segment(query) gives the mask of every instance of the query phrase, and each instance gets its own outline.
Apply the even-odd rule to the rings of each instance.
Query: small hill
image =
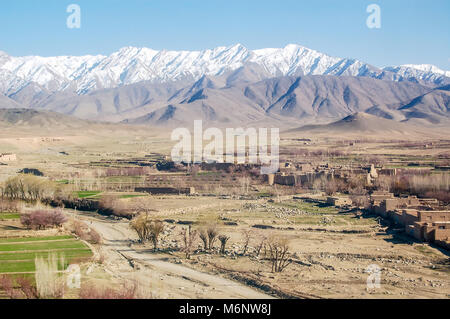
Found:
[[[439,132],[426,127],[418,127],[408,123],[396,121],[361,112],[359,112],[332,123],[323,125],[308,125],[288,131],[288,133],[305,132],[316,135],[327,135],[335,137],[352,135],[353,136],[359,136],[363,138],[377,137],[378,138],[392,138],[412,136],[439,136]]]
[[[48,129],[65,127],[69,128],[73,128],[85,126],[90,121],[83,120],[70,116],[48,111],[37,111],[32,109],[18,108],[10,108],[8,109],[0,109],[0,127],[12,127],[10,126],[19,127],[39,127]]]

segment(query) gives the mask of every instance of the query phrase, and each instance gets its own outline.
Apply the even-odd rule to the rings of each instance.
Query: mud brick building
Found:
[[[327,204],[334,206],[339,207],[349,206],[352,205],[352,201],[350,198],[346,197],[328,197],[327,200]]]
[[[374,192],[371,196],[372,211],[377,214],[392,221],[392,222],[405,228],[405,233],[420,241],[431,242],[435,243],[450,250],[450,211],[432,209],[436,208],[439,203],[436,199],[427,200],[418,199],[416,196],[400,197],[394,197],[393,194],[385,192]]]

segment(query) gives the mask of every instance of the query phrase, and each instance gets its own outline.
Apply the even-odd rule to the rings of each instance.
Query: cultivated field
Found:
[[[366,209],[364,201],[353,207],[337,207],[325,203],[329,193],[364,198],[368,193],[355,177],[351,189],[337,177],[333,183],[322,179],[317,179],[301,186],[272,185],[252,171],[202,170],[183,168],[171,171],[157,169],[156,164],[165,163],[173,142],[168,141],[167,134],[137,129],[133,132],[124,130],[100,132],[82,136],[68,132],[59,136],[32,137],[17,133],[0,138],[0,152],[16,153],[18,159],[0,167],[0,181],[5,183],[25,168],[37,169],[44,176],[33,176],[29,183],[46,185],[39,200],[18,198],[18,209],[0,212],[0,274],[34,273],[36,256],[46,257],[51,252],[64,255],[65,263],[79,263],[82,270],[82,284],[89,285],[89,289],[69,290],[64,298],[119,296],[117,291],[125,291],[127,297],[168,298],[448,298],[450,294],[449,252],[431,244],[416,241]],[[408,188],[392,178],[373,185],[369,190],[393,185],[412,195],[428,192],[439,193],[450,176],[446,170],[450,156],[450,140],[428,137],[424,139],[399,137],[387,140],[377,136],[370,140],[359,140],[352,136],[334,138],[297,133],[282,134],[280,163],[300,161],[304,162],[353,167],[374,163],[383,167],[410,170],[416,169],[420,174],[408,175]],[[62,226],[42,229],[28,229],[21,224],[20,217],[37,209],[60,210],[68,220]],[[196,188],[193,194],[152,194],[134,191],[138,187],[165,188]],[[374,289],[367,289],[368,267],[375,264],[381,268],[381,287]],[[283,257],[274,263],[273,253],[284,253]],[[142,225],[149,233],[145,236],[139,233]],[[103,292],[95,291],[92,286],[103,287]],[[421,189],[428,183],[434,183],[432,187]],[[160,227],[155,241],[152,235]],[[129,282],[138,284],[130,289]]]

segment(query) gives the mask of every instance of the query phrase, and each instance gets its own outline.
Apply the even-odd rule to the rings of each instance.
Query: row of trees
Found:
[[[181,250],[185,255],[185,259],[190,259],[197,246],[198,240],[202,243],[204,252],[211,253],[214,249],[216,243],[219,242],[220,246],[219,250],[221,254],[226,254],[226,247],[231,237],[224,234],[220,234],[215,223],[209,223],[209,224],[196,230],[190,225],[184,228],[181,233],[181,241],[182,245]],[[270,261],[272,272],[282,272],[292,261],[287,240],[275,237],[263,237],[258,244],[255,251],[258,258],[262,250],[264,253],[264,257]],[[164,223],[160,220],[152,219],[148,213],[137,215],[130,223],[130,227],[137,233],[141,243],[152,242],[155,251],[157,249],[159,240],[165,229]],[[244,256],[248,251],[252,233],[250,230],[243,231],[244,241],[242,255]]]
[[[20,205],[18,201],[16,200],[12,200],[5,198],[0,198],[0,213],[5,212],[11,212],[9,213],[17,212],[19,211]]]
[[[29,229],[34,229],[39,230],[54,227],[59,227],[68,220],[60,210],[36,210],[29,213],[21,214],[20,220],[23,225]]]
[[[20,174],[5,181],[0,187],[1,197],[13,200],[38,201],[46,197],[52,197],[56,191],[56,187],[54,183],[44,178],[31,175],[27,174]]]

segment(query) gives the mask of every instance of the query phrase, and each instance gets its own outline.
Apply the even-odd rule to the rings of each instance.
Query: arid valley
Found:
[[[0,219],[0,273],[15,278],[30,278],[34,276],[36,255],[51,260],[51,255],[64,256],[66,265],[75,264],[80,266],[81,287],[63,289],[64,298],[92,297],[199,298],[449,298],[449,254],[445,247],[409,236],[402,224],[375,212],[374,194],[391,191],[392,197],[417,196],[416,210],[449,210],[449,185],[450,137],[429,128],[427,133],[398,129],[387,140],[385,132],[391,127],[377,128],[370,116],[357,115],[352,119],[327,128],[329,135],[316,128],[282,131],[280,145],[280,170],[271,182],[250,165],[169,165],[170,150],[174,143],[166,131],[140,126],[97,124],[70,127],[65,125],[56,133],[27,123],[26,127],[12,126],[0,136],[1,154],[15,154],[0,167],[3,194]],[[36,211],[60,211],[64,216],[64,223],[57,227],[27,225],[22,215]],[[381,283],[379,288],[368,289],[369,265],[380,266]],[[142,235],[141,223],[160,228],[156,237]],[[24,294],[20,279],[8,293]],[[38,200],[29,198],[33,188],[43,188],[37,191]],[[7,191],[15,182],[17,194]],[[432,204],[424,199],[439,197]],[[71,273],[63,272],[65,279]]]

